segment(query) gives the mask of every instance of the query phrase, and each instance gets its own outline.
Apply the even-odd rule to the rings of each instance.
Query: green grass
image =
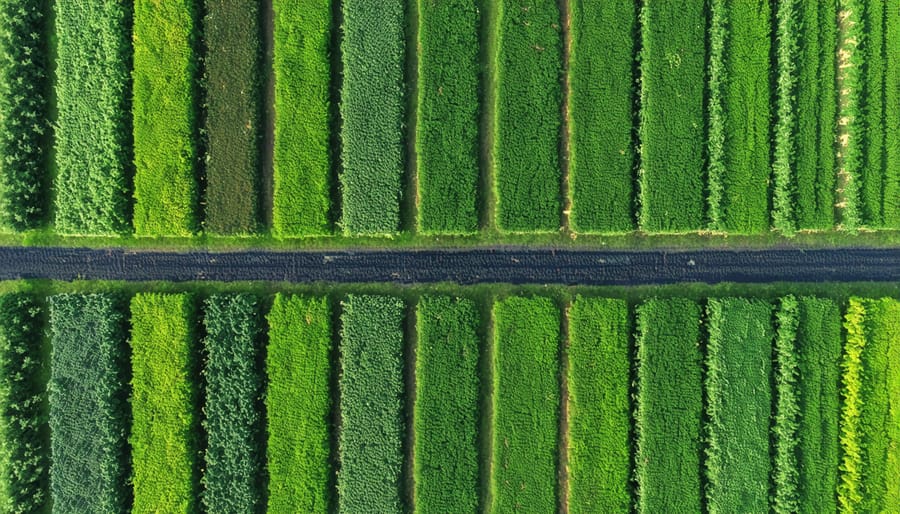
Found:
[[[638,488],[637,507],[640,512],[701,512],[701,420],[703,412],[703,391],[700,344],[700,308],[696,301],[679,298],[649,299],[637,308],[637,380],[638,390],[635,420],[637,440],[635,476]]]
[[[349,295],[342,303],[340,354],[340,421],[339,446],[340,471],[338,475],[337,490],[340,512],[361,512],[398,513],[402,511],[401,489],[402,445],[404,430],[402,401],[404,392],[403,377],[403,341],[404,301],[390,296]]]
[[[476,304],[472,300],[438,296],[425,296],[419,301],[417,309],[416,380],[414,419],[415,441],[414,456],[415,512],[475,512],[478,506],[479,494],[479,454],[477,446],[478,435],[479,379],[478,371],[480,343],[478,333],[480,321]]]
[[[418,0],[419,33],[418,96],[416,131],[416,146],[418,193],[418,230],[428,234],[470,234],[478,230],[479,138],[479,28],[481,21],[478,0],[452,0],[448,1]]]
[[[332,11],[330,2],[277,0],[273,2],[274,14],[274,44],[275,122],[272,230],[279,238],[330,234],[331,185],[330,114],[331,69]]]
[[[643,4],[641,15],[641,111],[640,115],[641,169],[639,174],[640,194],[640,228],[647,232],[681,232],[700,229],[703,223],[704,191],[704,138],[705,33],[706,23],[705,2],[701,0],[660,0]]]
[[[260,186],[259,173],[260,164],[262,76],[262,37],[260,4],[254,0],[204,0],[205,14],[203,29],[206,52],[204,63],[205,75],[205,123],[204,127],[206,151],[205,162],[206,187],[205,196],[205,230],[215,234],[242,235],[257,232],[260,218],[259,193]]]
[[[569,311],[568,385],[569,405],[568,503],[570,512],[629,512],[632,503],[630,478],[631,468],[631,420],[630,389],[631,379],[630,347],[632,331],[627,302],[621,300],[578,296]]]
[[[773,308],[770,302],[736,298],[710,299],[707,308],[709,337],[707,353],[705,382],[708,401],[706,409],[708,438],[705,466],[707,475],[706,501],[710,512],[765,512],[770,510],[769,498],[771,466],[770,451],[770,418],[772,406],[770,382],[772,374],[773,320]]]
[[[571,224],[574,231],[582,233],[628,232],[634,229],[634,167],[636,156],[634,140],[635,67],[636,57],[637,2],[633,0],[616,0],[605,2],[577,0],[571,2],[571,49],[569,58],[571,146],[569,168],[572,201]]]
[[[347,0],[342,3],[343,12],[341,53],[343,66],[343,82],[341,96],[341,158],[343,170],[340,177],[342,198],[341,228],[345,235],[391,235],[399,231],[400,221],[401,180],[404,170],[404,4],[404,0]]]
[[[55,132],[56,177],[54,182],[55,196],[55,228],[59,233],[78,235],[115,235],[129,230],[127,183],[128,152],[127,145],[130,46],[127,28],[129,9],[124,3],[111,0],[84,2],[80,0],[57,0],[55,4],[55,24],[57,40],[56,79],[57,118]]]
[[[196,509],[199,490],[198,435],[199,424],[195,414],[198,410],[195,365],[196,361],[194,303],[192,295],[141,293],[131,299],[132,424],[130,441],[133,466],[134,512],[191,512]]]
[[[135,173],[134,180],[134,229],[138,236],[188,236],[199,228],[198,211],[198,188],[196,175],[197,157],[196,143],[197,127],[195,84],[197,77],[197,62],[194,24],[196,5],[195,0],[179,0],[162,2],[155,0],[137,0],[134,5],[134,35],[133,108]]]
[[[555,0],[499,0],[499,46],[496,58],[498,89],[497,94],[495,148],[496,161],[495,184],[497,225],[503,232],[554,232],[559,230],[561,221],[561,174],[559,157],[561,113],[562,42],[559,5]]]
[[[497,302],[493,308],[494,337],[493,374],[493,454],[491,458],[492,475],[490,484],[491,512],[510,512],[518,510],[549,512],[557,508],[557,476],[560,385],[559,375],[560,313],[552,298],[515,296]]]

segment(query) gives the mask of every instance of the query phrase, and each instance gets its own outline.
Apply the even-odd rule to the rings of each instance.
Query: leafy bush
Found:
[[[134,179],[134,227],[137,235],[156,236],[187,236],[198,229],[197,203],[198,189],[195,172],[196,160],[196,122],[194,86],[197,73],[197,59],[195,54],[194,25],[196,2],[192,0],[159,1],[155,0],[136,0],[134,4],[134,39],[133,102],[135,174]]]
[[[798,454],[800,439],[799,433],[801,409],[798,383],[800,376],[800,356],[798,352],[798,332],[800,304],[795,296],[789,295],[780,300],[776,313],[776,332],[774,358],[774,388],[775,402],[773,431],[775,452],[774,459],[773,479],[775,491],[772,508],[777,513],[794,513],[799,511],[799,497],[798,493],[800,472]]]
[[[121,233],[128,229],[127,211],[128,207],[126,168],[128,157],[128,69],[131,51],[128,30],[129,7],[127,3],[114,0],[58,0],[55,4],[55,24],[57,37],[56,88],[58,115],[56,130],[56,150],[55,213],[57,231],[68,234],[100,235]]]
[[[492,512],[510,512],[524,508],[539,512],[551,512],[557,508],[557,475],[559,414],[559,368],[560,312],[551,299],[539,297],[510,297],[495,304],[493,309],[494,325],[493,444],[491,488]]]
[[[706,18],[704,1],[659,0],[643,3],[641,14],[641,97],[640,132],[641,140],[640,203],[640,227],[647,232],[679,232],[701,228],[703,217],[704,168],[703,164],[704,132],[705,36]]]
[[[571,49],[569,58],[571,146],[569,168],[572,202],[571,225],[578,232],[626,232],[634,229],[634,193],[633,189],[635,156],[634,132],[635,80],[637,9],[635,0],[621,0],[606,2],[579,0],[571,3]]]
[[[194,370],[194,310],[192,297],[187,294],[140,293],[131,299],[132,396],[131,402],[133,417],[130,439],[134,472],[134,512],[190,512],[196,509],[196,498],[199,492],[197,456],[199,445],[196,433],[199,428],[195,414],[198,409]]]
[[[776,3],[775,51],[776,57],[775,82],[775,115],[773,165],[773,201],[772,224],[775,229],[786,235],[793,235],[796,229],[796,198],[795,175],[797,145],[796,137],[798,116],[795,112],[796,107],[798,68],[796,63],[799,53],[798,25],[803,21],[797,7],[804,0],[785,0]]]
[[[700,343],[700,306],[688,298],[648,299],[637,310],[637,368],[638,388],[636,412],[636,426],[637,440],[635,476],[638,488],[638,509],[642,512],[701,512],[700,437],[703,402]]]
[[[345,234],[392,234],[398,231],[400,220],[401,179],[404,168],[403,116],[404,92],[404,0],[346,0],[342,2],[343,16],[343,39],[341,48],[343,65],[343,83],[341,97],[341,156],[343,171],[340,177],[342,196],[342,229]]]
[[[46,192],[42,186],[45,167],[45,143],[49,125],[46,94],[47,76],[46,40],[49,25],[44,16],[45,4],[39,0],[3,0],[0,4],[0,158],[2,162],[0,180],[0,223],[16,230],[34,228],[41,222],[44,213]]]
[[[402,364],[404,303],[400,299],[384,296],[349,295],[342,304],[340,400],[341,415],[339,441],[340,469],[337,482],[337,491],[340,512],[370,512],[389,513],[401,511],[400,484],[401,467],[403,463],[402,444],[404,429],[402,402],[403,390]]]
[[[330,2],[285,0],[274,0],[274,18],[275,135],[274,144],[273,213],[273,233],[282,237],[326,234],[330,232],[329,212],[331,208],[330,100],[331,72],[332,8]]]
[[[864,66],[861,96],[863,137],[861,144],[863,148],[862,165],[860,172],[861,185],[860,190],[860,205],[863,224],[877,227],[884,226],[884,194],[886,171],[884,156],[885,146],[885,55],[886,45],[884,28],[887,3],[876,1],[861,1],[862,13],[862,30],[865,35],[859,48]]]
[[[416,378],[414,473],[416,512],[476,512],[478,505],[479,456],[477,447],[478,427],[479,387],[478,369],[480,341],[477,332],[479,318],[474,301],[440,296],[426,296],[421,299],[417,308]]]
[[[736,298],[718,299],[709,299],[707,310],[709,337],[705,379],[707,395],[708,441],[706,467],[708,483],[706,490],[707,503],[710,512],[765,512],[769,510],[769,479],[771,472],[770,447],[770,434],[772,402],[770,385],[773,337],[772,319],[773,309],[768,301]]]
[[[560,228],[561,175],[559,157],[561,109],[562,42],[559,5],[555,0],[499,0],[499,44],[497,70],[496,174],[497,224],[503,230],[513,232],[554,232]]]
[[[262,54],[260,4],[255,0],[204,0],[206,14],[202,25],[207,52],[205,58],[206,111],[205,130],[207,151],[206,162],[205,229],[216,234],[248,234],[257,230],[259,215],[259,181],[261,125],[262,108],[261,101]]]
[[[20,292],[0,295],[0,384],[0,439],[0,507],[4,512],[15,513],[42,512],[48,500],[47,489],[48,484],[49,450],[46,440],[43,385],[42,381],[40,335],[41,325],[40,310],[34,300]]]
[[[329,493],[326,489],[331,477],[330,450],[330,418],[332,394],[330,390],[332,331],[330,306],[326,298],[309,298],[278,294],[268,315],[269,339],[266,361],[268,384],[266,403],[268,434],[268,512],[326,512],[329,505]]]
[[[479,178],[478,152],[479,148],[479,25],[481,21],[478,2],[474,0],[455,0],[439,2],[418,0],[419,34],[418,93],[416,149],[419,200],[418,213],[418,227],[424,233],[466,234],[475,232],[478,227],[477,203]]]
[[[866,343],[864,322],[866,315],[866,304],[858,298],[851,298],[846,311],[844,321],[846,341],[841,363],[842,374],[841,385],[842,402],[840,425],[840,438],[842,458],[840,468],[841,474],[838,486],[838,500],[841,511],[854,512],[858,510],[864,500],[863,480],[864,452],[860,417],[863,407],[863,353]]]
[[[628,512],[632,503],[630,481],[631,464],[630,351],[631,326],[627,304],[622,300],[577,297],[569,312],[569,369],[567,378],[569,399],[569,508],[571,512]]]
[[[900,168],[900,46],[893,43],[900,40],[900,11],[892,6],[885,8],[885,33],[884,37],[885,45],[885,88],[884,92],[885,168],[883,216],[884,226],[892,228],[900,228]]]
[[[263,436],[261,409],[262,380],[259,365],[260,353],[258,342],[260,335],[257,299],[249,294],[212,295],[205,302],[205,314],[204,323],[207,335],[204,341],[206,356],[204,374],[206,381],[206,397],[204,426],[207,436],[205,463],[203,506],[207,512],[252,512],[262,507],[262,456],[260,451]]]
[[[51,373],[49,386],[51,445],[52,449],[51,490],[54,512],[65,513],[101,512],[106,513],[125,513],[128,509],[126,437],[128,409],[124,371],[127,365],[125,319],[118,301],[106,294],[65,294],[50,297]]]

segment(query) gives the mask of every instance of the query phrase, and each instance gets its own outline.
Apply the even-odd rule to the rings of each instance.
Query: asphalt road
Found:
[[[365,282],[421,283],[452,282],[463,284],[502,282],[510,283],[608,285],[663,284],[685,282],[737,282],[752,283],[782,281],[822,282],[827,281],[900,281],[900,249],[800,249],[665,251],[598,251],[506,248],[457,250],[269,252],[257,251],[215,253],[205,252],[157,252],[128,250],[39,247],[2,247],[0,251],[0,279],[41,278],[68,281],[76,279],[99,279],[141,281],[155,280],[178,281],[208,280],[212,281]]]

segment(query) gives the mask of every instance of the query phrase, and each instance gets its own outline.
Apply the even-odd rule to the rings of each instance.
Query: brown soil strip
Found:
[[[569,398],[568,383],[569,361],[568,357],[569,337],[569,314],[570,304],[566,304],[561,320],[560,347],[560,403],[559,450],[558,479],[559,487],[558,498],[559,504],[558,509],[560,514],[569,514],[569,471],[568,467],[569,431]]]
[[[418,188],[416,143],[418,96],[418,60],[421,50],[419,42],[419,20],[417,0],[407,0],[407,15],[405,65],[405,105],[406,109],[405,118],[406,167],[404,171],[405,175],[403,197],[401,204],[401,220],[400,224],[403,231],[415,233],[417,226],[417,215],[419,200]]]
[[[479,227],[486,232],[497,232],[496,217],[495,170],[494,152],[496,127],[497,91],[497,65],[498,59],[500,2],[495,0],[481,0],[480,39],[481,98],[479,130],[480,136],[480,153],[479,157],[480,175],[478,193]]]
[[[416,319],[416,300],[407,303],[404,329],[405,339],[403,376],[404,380],[404,399],[405,421],[403,474],[401,496],[405,504],[405,512],[413,512],[415,508],[415,477],[414,473],[415,453],[415,413],[416,389],[416,360],[417,342]]]
[[[844,207],[848,204],[844,191],[853,177],[846,168],[845,154],[850,142],[849,126],[852,120],[846,113],[850,100],[851,92],[845,85],[847,69],[854,65],[851,61],[852,53],[856,48],[857,42],[847,40],[848,31],[852,23],[849,11],[841,10],[838,14],[839,42],[836,57],[837,65],[836,82],[839,95],[838,102],[839,121],[837,126],[836,145],[836,163],[838,168],[835,195],[835,212],[837,220],[842,220]]]
[[[479,335],[482,342],[479,365],[480,388],[479,395],[479,426],[478,435],[479,467],[479,504],[478,512],[489,512],[493,498],[491,486],[493,469],[494,405],[493,393],[494,385],[494,377],[493,320],[492,315],[493,297],[479,303],[482,324]]]
[[[571,129],[570,104],[571,80],[569,66],[572,45],[571,22],[571,13],[569,0],[559,0],[559,7],[561,15],[561,32],[563,39],[562,68],[563,74],[561,112],[560,147],[561,195],[563,202],[563,208],[561,212],[561,230],[566,233],[571,233],[570,218],[572,207],[572,201],[570,181]]]
[[[261,6],[263,17],[262,22],[263,34],[264,56],[261,72],[264,78],[263,115],[263,132],[260,163],[261,174],[260,179],[260,206],[262,210],[261,217],[266,227],[271,227],[272,223],[274,196],[274,152],[275,112],[275,79],[273,67],[274,47],[274,12],[272,0],[263,0]]]

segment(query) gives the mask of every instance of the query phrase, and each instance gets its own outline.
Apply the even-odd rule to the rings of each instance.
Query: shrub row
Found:
[[[199,423],[195,414],[198,410],[195,369],[194,318],[193,298],[187,294],[140,293],[131,299],[132,424],[130,440],[134,473],[134,512],[189,512],[196,509],[199,490],[199,468],[196,456],[199,448],[197,433]]]
[[[620,0],[609,2],[595,2],[580,0],[571,3],[571,48],[569,58],[571,146],[569,168],[572,203],[571,226],[577,232],[625,232],[633,230],[635,142],[634,131],[636,36],[638,7],[636,0]]]
[[[341,48],[343,67],[343,81],[341,97],[341,157],[343,170],[340,178],[342,198],[342,229],[345,234],[393,234],[399,230],[404,148],[403,138],[404,94],[404,0],[347,0],[342,2],[343,18],[343,38]]]
[[[259,180],[261,128],[262,33],[259,1],[251,0],[204,0],[205,12],[203,30],[206,47],[205,65],[206,109],[204,129],[207,149],[206,159],[205,229],[216,234],[248,234],[257,230],[259,217]]]
[[[326,512],[331,502],[327,488],[331,478],[330,447],[330,421],[332,393],[330,389],[332,336],[331,309],[327,299],[277,294],[267,318],[269,327],[266,366],[268,384],[266,396],[267,428],[268,508],[268,512]]]
[[[457,0],[442,2],[418,0],[419,33],[418,92],[416,148],[419,203],[418,210],[418,227],[424,233],[466,234],[475,232],[478,228],[479,140],[479,27],[481,20],[478,1],[474,0]]]
[[[637,507],[642,512],[701,512],[700,442],[701,422],[703,411],[703,387],[701,370],[700,335],[700,307],[696,302],[685,299],[650,299],[637,308],[637,376],[638,392],[635,418],[637,438],[635,474],[638,488]]]
[[[477,332],[480,321],[475,303],[471,300],[437,296],[426,296],[420,300],[417,308],[416,383],[414,422],[415,439],[414,460],[415,507],[417,512],[476,512],[478,505],[479,456],[477,447],[479,398],[479,377],[478,373],[480,341]]]
[[[884,192],[887,168],[884,158],[885,142],[885,56],[886,46],[884,26],[887,3],[876,1],[861,1],[861,27],[865,35],[860,45],[861,59],[864,64],[861,103],[863,115],[862,167],[860,171],[860,205],[862,221],[866,225],[879,227],[884,225]]]
[[[786,0],[777,3],[775,18],[775,53],[776,57],[775,80],[775,122],[773,134],[773,177],[772,227],[784,234],[792,235],[796,229],[796,215],[795,172],[797,145],[796,137],[797,117],[795,109],[797,90],[797,67],[795,62],[799,54],[798,26],[801,21],[798,15],[798,8],[802,0]]]
[[[45,172],[45,143],[50,128],[46,95],[47,79],[46,44],[49,26],[44,15],[45,5],[39,0],[3,0],[0,4],[0,157],[2,164],[0,175],[0,224],[18,231],[37,227],[44,216],[46,191],[42,185]]]
[[[900,11],[894,5],[886,4],[885,13],[885,32],[884,36],[885,46],[885,68],[884,111],[885,148],[884,152],[885,170],[883,216],[884,226],[892,228],[900,227],[900,170],[900,111],[900,47],[893,43],[900,40]]]
[[[860,300],[855,298],[850,300],[844,316],[844,327],[846,334],[845,346],[841,362],[841,393],[842,399],[840,425],[841,461],[840,467],[841,473],[837,491],[840,510],[846,512],[856,512],[864,500],[863,479],[864,454],[860,418],[863,406],[863,354],[866,343],[864,322],[866,315],[865,304]]]
[[[569,413],[568,458],[569,512],[628,512],[632,503],[630,481],[631,463],[630,350],[631,328],[628,307],[624,300],[578,297],[569,310],[568,383]]]
[[[863,24],[863,0],[838,0],[838,9],[841,14],[841,24],[846,28],[839,30],[838,55],[840,92],[838,117],[840,121],[838,143],[842,161],[838,175],[837,187],[841,226],[847,229],[856,229],[863,221],[863,210],[861,196],[864,160],[865,117],[863,104],[865,80],[865,58],[863,42],[865,38],[865,28]]]
[[[196,231],[199,225],[197,212],[198,190],[195,168],[197,162],[196,137],[197,133],[194,86],[197,73],[197,63],[194,22],[196,14],[196,0],[179,0],[162,3],[154,0],[137,0],[134,4],[134,38],[133,107],[135,173],[134,180],[134,227],[136,234],[144,236],[187,236]]]
[[[259,327],[257,299],[249,294],[212,295],[204,301],[205,311],[204,324],[207,335],[204,340],[205,360],[204,374],[206,382],[205,417],[203,424],[207,438],[203,484],[203,507],[208,512],[252,512],[262,507],[262,425],[260,400],[262,392],[262,379],[260,371]]]
[[[51,373],[49,386],[51,445],[52,450],[51,491],[54,512],[67,513],[99,512],[110,513],[126,513],[129,494],[126,490],[128,467],[126,454],[127,398],[125,389],[126,349],[126,322],[119,302],[108,294],[65,294],[50,297]]]
[[[330,230],[331,188],[330,114],[331,74],[332,8],[330,2],[277,0],[273,2],[274,16],[274,39],[275,125],[272,230],[277,235],[283,237],[328,234]]]
[[[801,397],[798,385],[800,377],[800,357],[798,353],[798,333],[800,304],[796,297],[789,295],[780,300],[776,313],[776,334],[774,348],[774,421],[773,425],[774,445],[773,479],[774,491],[772,510],[779,514],[799,512],[799,476],[800,472],[798,456],[801,407]]]
[[[341,327],[340,423],[339,446],[340,470],[336,481],[340,512],[366,512],[399,513],[402,509],[400,476],[403,462],[402,445],[404,430],[402,399],[403,395],[403,333],[404,303],[397,298],[382,296],[349,295],[342,304]]]
[[[640,228],[649,232],[679,232],[700,229],[703,221],[704,189],[704,94],[706,54],[705,34],[707,25],[705,2],[700,0],[681,1],[661,0],[644,3],[640,14],[641,32],[641,110],[640,114],[641,168],[639,175],[640,193]]]
[[[495,304],[493,310],[494,325],[493,400],[493,442],[491,494],[493,512],[509,512],[526,507],[541,512],[555,511],[557,504],[557,471],[559,420],[559,350],[561,320],[559,310],[550,298],[538,297],[510,297]]]
[[[499,46],[497,60],[497,121],[495,138],[496,166],[495,188],[497,203],[497,223],[500,229],[510,232],[551,232],[559,230],[561,218],[561,175],[559,153],[561,114],[562,42],[559,4],[554,0],[500,0],[499,5]]]
[[[124,232],[129,227],[126,170],[128,158],[128,71],[131,51],[127,29],[129,9],[125,3],[109,0],[85,2],[81,0],[59,0],[55,5],[55,22],[58,53],[56,61],[56,91],[58,114],[55,135],[56,141],[55,218],[56,230],[65,234],[105,235]]]

